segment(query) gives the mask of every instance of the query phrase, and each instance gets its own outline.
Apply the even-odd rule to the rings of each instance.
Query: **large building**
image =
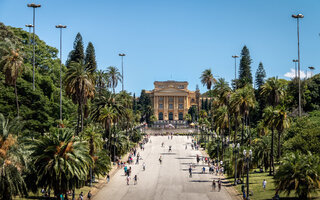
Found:
[[[167,120],[171,121],[184,120],[185,115],[187,114],[190,107],[194,105],[199,105],[199,101],[200,95],[199,91],[192,91],[188,90],[188,82],[184,81],[172,81],[154,81],[154,90],[145,92],[150,95],[154,110],[154,114],[158,120]]]

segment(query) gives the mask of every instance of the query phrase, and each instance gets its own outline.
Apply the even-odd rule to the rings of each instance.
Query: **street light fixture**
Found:
[[[32,3],[33,4],[27,4],[27,6],[33,8],[33,83],[32,87],[33,85],[33,90],[35,90],[35,9],[41,7],[41,5],[40,4],[36,4]]]
[[[29,28],[28,42],[29,46],[31,43],[30,38],[31,32],[31,28],[34,26],[31,24],[27,24],[24,26]]]
[[[295,64],[295,78],[297,78],[297,64],[298,60],[297,59],[293,59],[293,61]]]
[[[123,67],[123,57],[127,55],[123,53],[120,53],[119,56],[121,56],[122,60],[122,92],[124,89],[124,80]]]
[[[233,55],[232,58],[234,58],[235,62],[235,81],[237,79],[236,74],[236,59],[240,57],[237,55]]]
[[[67,26],[59,24],[60,25],[56,25],[55,27],[60,29],[60,123],[62,123],[62,29],[67,27]]]
[[[246,180],[247,188],[247,200],[250,200],[249,195],[249,162],[251,161],[252,155],[252,150],[250,149],[248,153],[244,148],[243,152],[244,158],[245,156],[245,161],[247,164],[247,182]]]
[[[292,18],[297,19],[297,36],[298,44],[297,42],[298,46],[298,80],[299,94],[298,105],[299,117],[301,117],[301,88],[300,71],[300,52],[299,35],[299,19],[305,18],[304,17],[304,15],[300,14],[296,15],[292,15]]]
[[[314,71],[315,67],[311,66],[307,68],[311,69],[310,70],[311,74],[311,79],[313,75],[313,69]]]

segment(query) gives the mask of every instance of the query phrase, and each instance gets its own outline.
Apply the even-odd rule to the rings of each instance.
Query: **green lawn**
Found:
[[[268,173],[250,173],[249,175],[249,179],[250,185],[248,190],[253,191],[253,196],[249,196],[251,200],[265,200],[272,199],[275,193],[274,187],[274,181],[272,176],[268,176]],[[292,198],[296,196],[292,192],[289,197],[284,194],[285,193],[280,193],[281,200],[282,199],[286,199],[286,198],[283,197],[287,197],[287,199],[298,199],[299,198]],[[267,186],[265,191],[263,190],[262,183],[265,178],[267,182]],[[241,184],[236,186],[237,191],[242,194],[241,191]],[[319,192],[318,194],[314,194],[314,199],[320,199]],[[230,177],[232,178],[227,178],[230,182],[234,183],[234,177]],[[246,177],[245,180],[246,182]]]

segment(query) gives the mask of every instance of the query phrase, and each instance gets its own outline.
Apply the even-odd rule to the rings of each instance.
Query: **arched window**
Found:
[[[158,118],[159,120],[163,120],[163,114],[164,113],[160,112]]]
[[[181,112],[179,112],[179,120],[183,120],[183,113]]]
[[[173,113],[171,111],[169,114],[169,120],[173,120]]]

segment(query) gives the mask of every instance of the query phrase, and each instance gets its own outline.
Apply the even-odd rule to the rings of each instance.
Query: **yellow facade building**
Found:
[[[146,93],[150,95],[154,111],[154,115],[156,116],[157,120],[170,120],[168,121],[175,120],[173,121],[180,120],[184,120],[189,108],[194,105],[199,105],[200,91],[192,91],[188,90],[188,82],[184,81],[154,81],[154,89],[151,91],[146,91]]]

